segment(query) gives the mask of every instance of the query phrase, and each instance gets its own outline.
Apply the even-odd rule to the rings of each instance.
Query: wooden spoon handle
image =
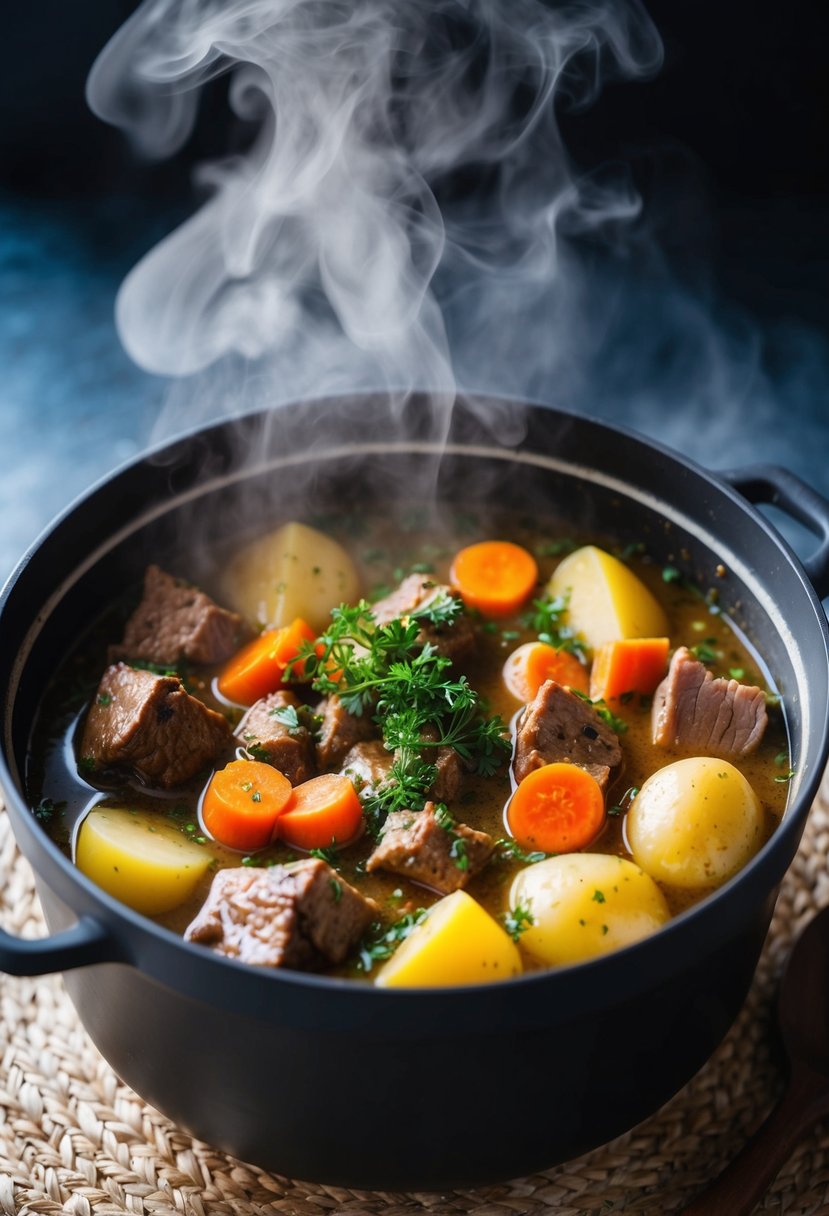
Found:
[[[793,1069],[789,1082],[781,1100],[743,1149],[709,1188],[684,1209],[680,1216],[749,1216],[806,1130],[829,1111],[829,1078],[801,1067]]]

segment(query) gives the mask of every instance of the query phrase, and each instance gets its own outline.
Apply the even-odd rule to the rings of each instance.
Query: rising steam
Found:
[[[608,76],[634,77],[654,72],[662,59],[659,38],[638,0],[582,0],[557,6],[528,0],[146,0],[101,53],[89,77],[88,98],[97,115],[123,128],[146,156],[163,159],[182,147],[194,127],[201,86],[221,73],[230,72],[229,105],[256,132],[246,152],[205,165],[199,175],[210,196],[198,212],[151,251],[127,277],[116,304],[119,332],[130,355],[146,370],[186,378],[220,361],[243,364],[246,404],[258,395],[272,399],[372,386],[453,390],[458,359],[467,369],[529,358],[524,388],[532,388],[532,378],[572,375],[575,327],[580,318],[580,272],[567,239],[635,217],[639,202],[625,181],[578,180],[561,140],[553,104],[589,105]],[[524,321],[536,312],[532,352],[523,348]]]

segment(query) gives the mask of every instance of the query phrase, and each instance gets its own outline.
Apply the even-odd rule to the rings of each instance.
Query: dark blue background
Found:
[[[688,454],[714,467],[765,459],[785,463],[829,496],[829,421],[827,417],[829,305],[829,85],[824,58],[829,30],[829,6],[815,0],[790,0],[786,7],[759,0],[655,0],[648,6],[666,42],[666,65],[657,80],[610,87],[590,112],[560,117],[573,155],[585,167],[620,158],[631,164],[652,216],[671,274],[717,322],[725,347],[751,366],[741,392],[698,402],[614,388],[573,404],[675,444]],[[224,150],[236,133],[228,128],[221,81],[206,96],[198,129],[186,151],[170,164],[138,164],[120,136],[88,114],[83,97],[84,78],[98,50],[133,7],[130,3],[43,1],[9,9],[0,104],[0,578],[53,514],[95,479],[148,444],[165,395],[165,383],[136,369],[122,351],[113,325],[113,301],[120,281],[139,256],[194,206],[189,173],[194,162]],[[636,329],[653,335],[642,356],[657,365],[665,339],[660,297],[668,280],[649,265],[631,266],[627,286],[641,307]]]

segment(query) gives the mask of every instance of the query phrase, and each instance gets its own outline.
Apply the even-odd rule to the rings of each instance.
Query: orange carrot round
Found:
[[[590,698],[608,700],[633,691],[646,695],[652,694],[665,675],[670,642],[668,637],[622,639],[605,643],[596,650],[591,672],[590,687]]]
[[[230,763],[223,769],[215,772],[203,796],[201,812],[205,828],[215,839],[231,848],[245,851],[259,849],[270,843],[277,819],[290,800],[292,789],[290,782],[282,773],[270,765],[260,761],[237,760]]]
[[[532,593],[538,581],[538,569],[536,561],[527,550],[511,542],[499,541],[486,541],[466,547],[456,554],[450,572],[450,582],[468,607],[476,608],[485,617],[498,618],[508,616],[518,611]]]
[[[276,823],[277,836],[288,844],[305,850],[327,847],[333,843],[345,844],[357,834],[362,822],[362,807],[355,789],[350,779],[342,774],[325,774],[309,780],[294,787],[290,802]]]
[[[604,799],[600,785],[587,770],[573,763],[556,762],[532,771],[519,785],[508,804],[506,817],[509,828],[519,845],[524,849],[555,853],[573,852],[586,847],[598,834],[605,822]]]
[[[268,630],[244,647],[228,661],[217,679],[218,692],[229,701],[247,706],[283,686],[286,668],[298,655],[302,642],[314,641],[316,634],[302,618],[296,618],[291,624],[279,629]]]
[[[541,685],[550,679],[587,695],[589,683],[587,670],[573,654],[537,640],[523,644],[510,654],[503,667],[503,679],[507,689],[518,701],[526,703],[534,699]]]

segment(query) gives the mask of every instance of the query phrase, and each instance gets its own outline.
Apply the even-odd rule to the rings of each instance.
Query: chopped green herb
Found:
[[[672,565],[665,565],[662,570],[662,578],[664,582],[668,584],[681,581],[682,577],[681,571],[676,567]]]
[[[78,762],[78,769],[81,774],[90,774],[95,772],[97,768],[97,764],[94,758],[90,756],[82,756]]]
[[[496,855],[497,860],[504,861],[509,860],[518,861],[528,864],[533,864],[543,860],[551,855],[541,851],[533,851],[529,852],[522,850],[515,840],[500,837],[495,843]]]
[[[571,687],[570,692],[581,700],[593,706],[598,716],[617,734],[625,733],[628,729],[628,725],[624,720],[612,713],[603,698],[592,699],[589,695]]]
[[[100,706],[105,707],[110,705],[113,699],[111,695],[106,693],[100,693],[96,699],[96,703]]]
[[[741,667],[734,667],[729,669],[729,677],[738,681],[743,680],[745,676],[745,669]]]
[[[339,903],[342,897],[343,888],[341,882],[334,878],[330,878],[329,882],[332,892],[333,898],[335,903]]]
[[[690,647],[690,652],[701,662],[705,664],[711,664],[715,662],[718,657],[717,653],[706,639],[706,641]]]
[[[786,773],[775,776],[773,779],[775,783],[785,783],[790,782],[795,775],[795,770],[791,767]]]
[[[504,914],[503,920],[505,929],[514,942],[518,942],[520,935],[535,923],[535,918],[526,904],[519,903]]]
[[[598,903],[605,903],[606,899],[604,894],[601,890],[597,889],[593,892],[592,900]]]
[[[261,803],[261,792],[257,790],[251,796],[251,800],[255,803]]]
[[[386,961],[392,955],[399,944],[409,936],[416,926],[422,922],[426,915],[426,909],[420,908],[406,915],[389,927],[378,921],[373,922],[359,944],[356,965],[358,970],[367,973],[371,971],[376,963]]]
[[[456,597],[442,591],[409,616],[378,626],[365,599],[353,606],[343,605],[333,611],[331,622],[319,639],[303,645],[299,656],[316,692],[338,695],[348,713],[370,715],[381,729],[385,746],[396,754],[387,781],[364,801],[364,813],[370,830],[377,835],[388,812],[401,809],[421,810],[436,774],[435,765],[423,756],[440,747],[451,747],[482,776],[492,775],[507,759],[510,749],[505,725],[499,717],[484,718],[482,700],[465,677],[450,672],[451,661],[431,644],[422,642],[421,629],[424,624],[438,631],[452,625],[462,607]],[[455,850],[459,866],[465,861],[461,848]],[[425,727],[430,727],[429,738],[423,739]],[[337,681],[331,680],[330,672],[336,671]]]
[[[293,705],[285,705],[269,710],[269,715],[273,717],[282,725],[287,729],[289,734],[294,735],[300,733],[303,729],[303,725],[300,721],[298,714],[297,707]]]
[[[339,853],[337,848],[335,839],[332,837],[332,844],[327,847],[310,849],[310,856],[326,862],[330,866],[335,867],[339,859]]]
[[[62,814],[65,809],[67,804],[65,800],[56,802],[49,798],[43,798],[33,810],[34,816],[41,822],[45,823],[51,821],[56,815]]]
[[[567,538],[559,540],[542,541],[535,545],[535,554],[538,558],[561,556],[568,554],[574,551],[577,547],[576,542],[571,539]]]
[[[456,823],[445,805],[441,803],[435,807],[435,818],[438,824],[447,834],[451,839],[450,855],[458,869],[465,872],[469,864],[466,841],[456,831]]]

